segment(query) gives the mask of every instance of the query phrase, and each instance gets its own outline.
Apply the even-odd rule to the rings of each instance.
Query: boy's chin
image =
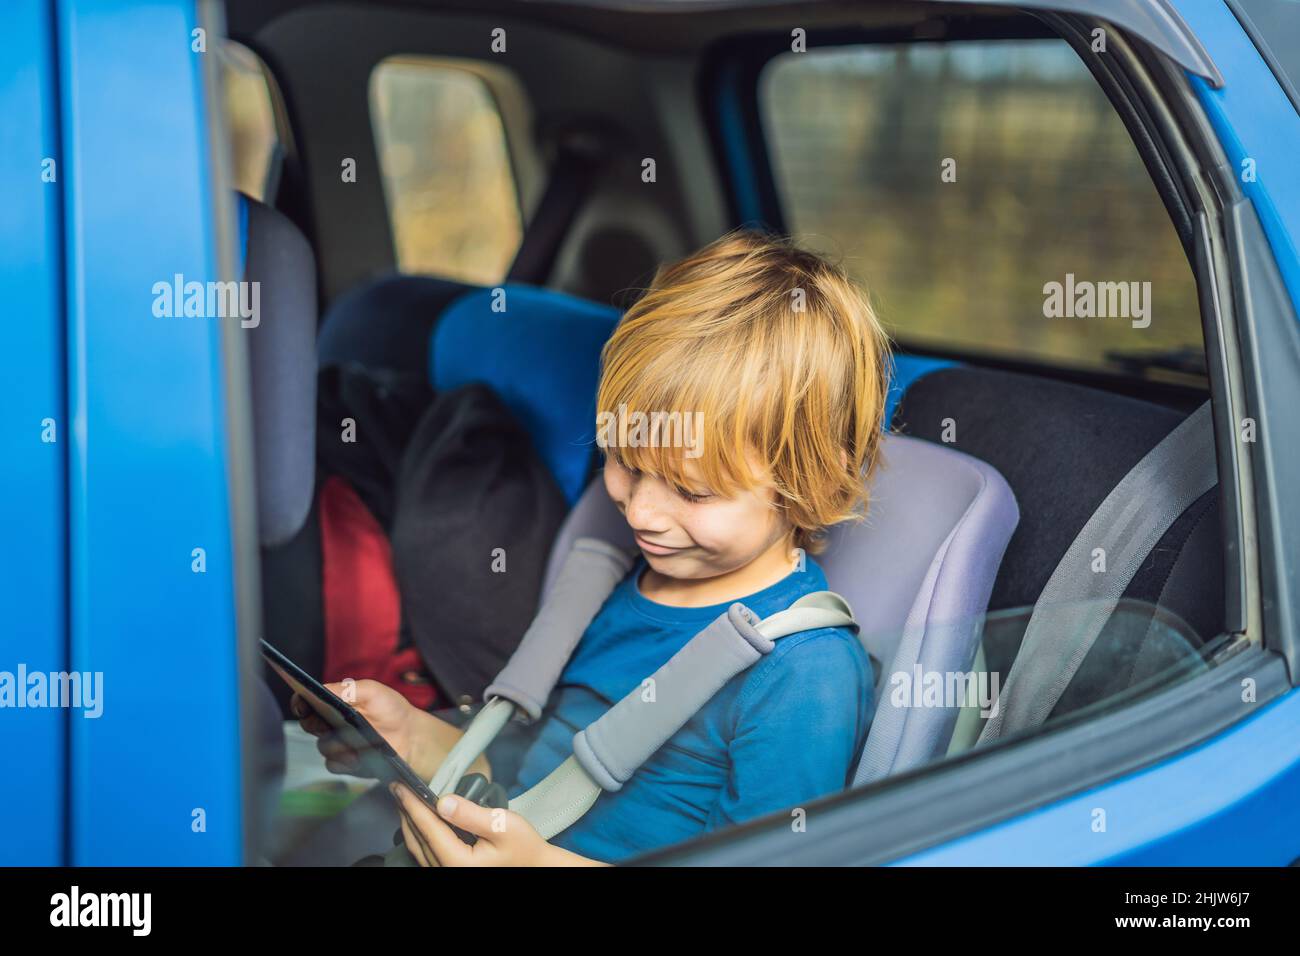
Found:
[[[643,549],[638,549],[643,557],[649,565],[657,570],[662,570],[668,568],[682,565],[682,554],[678,553],[662,555],[651,553]]]
[[[642,550],[642,554],[650,568],[663,576],[679,580],[704,580],[716,577],[726,572],[712,566],[692,550],[670,555],[655,555]]]
[[[691,555],[685,552],[663,555],[653,554],[641,549],[641,554],[652,569],[667,576],[677,578],[688,578],[698,576],[699,562]]]

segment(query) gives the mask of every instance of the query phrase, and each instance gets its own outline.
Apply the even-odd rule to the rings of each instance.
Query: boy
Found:
[[[632,529],[642,559],[607,599],[569,661],[521,763],[513,794],[534,785],[571,753],[571,736],[631,691],[731,604],[740,601],[761,618],[783,610],[804,594],[827,588],[815,560],[825,527],[860,515],[879,446],[886,389],[887,341],[865,296],[837,267],[782,240],[742,230],[723,237],[687,259],[658,271],[647,293],[625,316],[604,349],[597,405],[605,488]],[[453,797],[441,798],[436,815],[405,787],[394,786],[407,848],[421,865],[577,865],[613,862],[729,824],[795,806],[844,788],[854,769],[872,714],[872,674],[868,657],[851,630],[828,628],[794,634],[727,684],[615,793],[603,794],[579,821],[547,843],[516,813],[494,820],[492,811]],[[461,733],[377,682],[356,683],[356,706],[426,780]],[[609,422],[639,413],[646,419],[697,424],[699,428],[613,429]],[[327,737],[318,743],[331,769],[348,772],[356,757]],[[473,847],[460,842],[444,820],[481,837]],[[326,726],[310,715],[303,726],[320,737]]]

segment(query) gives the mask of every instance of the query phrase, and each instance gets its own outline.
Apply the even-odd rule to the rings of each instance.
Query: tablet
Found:
[[[436,808],[437,798],[412,767],[400,757],[359,711],[320,683],[267,641],[261,640],[261,651],[268,664],[307,704],[339,734],[340,739],[360,755],[362,773],[386,783],[403,782],[431,808]]]

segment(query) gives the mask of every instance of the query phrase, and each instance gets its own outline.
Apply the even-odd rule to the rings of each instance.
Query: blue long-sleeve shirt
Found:
[[[615,793],[605,793],[579,822],[554,838],[553,843],[597,860],[613,862],[776,810],[792,808],[846,786],[865,740],[872,713],[872,669],[867,654],[851,630],[826,628],[795,634],[777,641],[774,651],[731,680]],[[572,737],[639,685],[733,602],[702,608],[674,608],[644,598],[637,585],[645,565],[641,561],[609,597],[582,638],[559,681],[545,716],[531,732],[521,758],[512,795],[537,783],[572,753]],[[821,567],[809,559],[804,569],[741,601],[761,618],[784,609],[802,595],[827,588]]]

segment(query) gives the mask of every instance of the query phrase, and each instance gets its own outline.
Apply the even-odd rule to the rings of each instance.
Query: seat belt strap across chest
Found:
[[[601,792],[615,792],[735,675],[741,673],[774,648],[776,640],[803,631],[832,627],[857,627],[847,603],[835,593],[824,591],[803,596],[788,609],[760,620],[741,604],[735,604],[694,637],[664,665],[574,738],[574,753],[541,782],[510,802],[510,808],[525,818],[546,840],[575,823],[594,803]]]
[[[615,791],[730,680],[773,649],[775,640],[802,631],[830,627],[856,627],[850,608],[840,596],[825,591],[803,596],[789,608],[761,620],[737,602],[696,635],[666,663],[574,738],[574,754],[536,785],[511,801],[509,805],[548,839],[580,818],[603,791]],[[454,791],[458,782],[511,718],[537,720],[575,646],[610,593],[631,568],[631,557],[606,542],[586,538],[576,541],[537,616],[509,662],[487,691],[488,701],[450,751],[429,785],[439,796]]]
[[[1043,724],[1053,710],[1112,615],[1126,589],[1156,545],[1181,514],[1218,482],[1210,402],[1206,402],[1146,454],[1105,498],[1066,551],[1033,608],[1020,649],[1001,689],[996,713],[987,720],[977,744]],[[1094,571],[1098,548],[1105,559],[1105,571]]]

